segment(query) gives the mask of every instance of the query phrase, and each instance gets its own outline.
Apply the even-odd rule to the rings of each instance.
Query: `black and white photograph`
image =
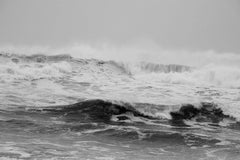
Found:
[[[240,0],[235,0],[0,0],[0,160],[240,160]]]

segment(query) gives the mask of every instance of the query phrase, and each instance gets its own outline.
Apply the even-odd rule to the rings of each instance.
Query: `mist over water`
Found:
[[[126,44],[117,45],[109,43],[97,43],[91,44],[83,43],[81,44],[77,43],[72,45],[68,45],[64,47],[33,46],[14,46],[10,45],[6,46],[0,46],[0,50],[3,52],[18,54],[27,55],[42,54],[46,55],[50,55],[67,54],[73,57],[78,58],[94,58],[102,60],[112,60],[130,62],[140,62],[138,61],[151,62],[161,64],[177,64],[193,66],[195,67],[209,65],[209,64],[220,65],[240,66],[239,62],[240,58],[239,53],[225,52],[219,52],[212,50],[201,51],[180,49],[168,49],[164,48],[153,42],[146,42],[145,45],[143,40],[143,42],[139,43],[138,42]]]

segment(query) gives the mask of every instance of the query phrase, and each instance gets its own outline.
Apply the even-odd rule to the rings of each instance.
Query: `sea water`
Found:
[[[190,160],[236,160],[240,158],[240,69],[238,65],[205,64],[196,66],[187,64],[166,64],[146,61],[130,62],[104,59],[75,57],[68,54],[58,54],[52,55],[44,54],[28,54],[2,51],[0,57],[0,159],[90,159],[113,160],[139,159]],[[185,105],[190,105],[199,112],[184,118],[185,113],[180,109]],[[201,110],[206,103],[211,109]],[[181,116],[177,118],[170,113],[176,113]],[[215,109],[220,112],[215,113]]]

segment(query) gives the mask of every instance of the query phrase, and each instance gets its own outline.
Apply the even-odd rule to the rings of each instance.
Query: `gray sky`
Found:
[[[108,42],[116,44],[124,44],[130,41],[149,40],[153,41],[163,47],[173,49],[202,50],[212,49],[218,51],[240,52],[240,1],[236,0],[0,0],[0,45],[12,44],[13,45],[37,45],[60,46],[84,42],[88,43],[101,42]]]

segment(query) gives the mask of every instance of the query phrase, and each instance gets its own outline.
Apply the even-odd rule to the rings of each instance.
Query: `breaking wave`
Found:
[[[186,159],[184,150],[188,148],[190,154],[200,149],[208,154],[220,149],[218,153],[224,148],[229,153],[237,152],[239,141],[240,119],[239,101],[240,77],[239,63],[240,56],[236,54],[223,54],[211,52],[195,53],[176,52],[172,53],[163,51],[152,53],[147,50],[138,49],[113,48],[109,50],[108,47],[99,49],[99,48],[86,47],[62,51],[46,52],[41,48],[32,52],[27,52],[17,49],[13,51],[0,52],[0,120],[1,134],[7,143],[1,149],[9,150],[9,154],[3,150],[3,155],[8,156],[13,151],[8,145],[17,146],[25,152],[38,157],[40,152],[32,152],[35,147],[39,148],[44,152],[49,150],[44,146],[48,145],[51,156],[57,151],[62,153],[63,148],[59,148],[60,142],[67,154],[72,150],[79,149],[79,157],[84,149],[88,155],[96,147],[95,142],[110,146],[106,148],[113,148],[111,144],[121,147],[119,144],[123,145],[127,152],[134,148],[139,151],[139,146],[156,151],[157,155],[164,153],[169,157],[173,152],[177,160],[180,154]],[[89,140],[94,143],[83,147]],[[98,152],[104,154],[103,149]],[[47,149],[42,150],[42,146]],[[11,157],[20,157],[15,155]]]
[[[29,108],[26,110],[33,112],[40,112],[45,114],[49,114],[53,116],[60,116],[64,119],[68,121],[87,122],[103,122],[107,123],[114,122],[129,122],[133,123],[136,122],[149,123],[150,122],[157,123],[161,120],[171,120],[170,123],[176,124],[185,120],[192,120],[200,123],[205,122],[213,123],[218,124],[225,119],[235,121],[237,120],[233,117],[224,113],[222,109],[216,104],[207,102],[203,102],[197,105],[190,104],[174,105],[171,106],[167,105],[160,105],[144,103],[136,103],[132,104],[125,102],[104,100],[96,99],[86,100],[74,104],[68,105],[58,106],[54,106],[35,108]]]
[[[49,56],[41,54],[33,55],[21,55],[5,53],[0,53],[0,60],[1,64],[0,68],[1,80],[12,80],[16,79],[33,80],[48,78],[46,79],[57,79],[75,75],[85,73],[90,75],[104,73],[107,77],[122,76],[127,76],[136,78],[139,77],[142,79],[151,80],[157,80],[164,83],[195,84],[214,85],[220,86],[235,87],[240,87],[240,71],[238,67],[230,66],[208,65],[200,67],[194,67],[182,65],[172,64],[162,64],[143,62],[138,62],[132,63],[112,61],[106,61],[94,59],[86,59],[74,58],[69,55],[55,55]]]
[[[82,136],[93,135],[115,140],[128,141],[139,141],[152,142],[158,145],[162,144],[167,145],[185,144],[191,146],[195,146],[200,147],[207,143],[210,146],[217,146],[218,143],[225,142],[224,139],[217,137],[211,136],[212,129],[229,129],[240,130],[240,124],[232,117],[224,113],[216,104],[204,102],[196,106],[191,104],[185,104],[178,106],[169,106],[141,103],[130,104],[130,103],[96,99],[92,99],[90,100],[84,100],[74,104],[69,105],[40,107],[25,107],[10,111],[0,111],[0,116],[9,118],[0,120],[1,125],[3,130],[9,127],[14,128],[15,133],[22,134],[32,133],[37,134],[61,134],[63,135],[68,134],[72,135]],[[208,131],[210,135],[199,133],[199,128]],[[163,117],[156,113],[164,113],[170,115],[170,117]],[[224,124],[226,120],[228,123]]]

